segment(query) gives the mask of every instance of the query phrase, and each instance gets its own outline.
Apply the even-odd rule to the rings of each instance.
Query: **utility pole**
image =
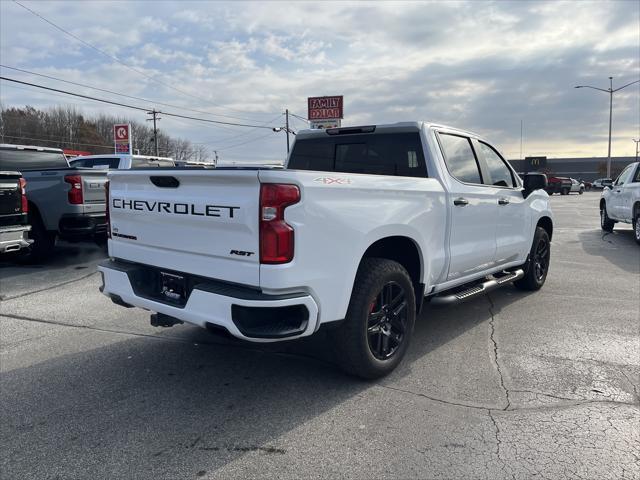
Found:
[[[635,160],[636,162],[638,161],[640,150],[639,152],[640,146],[640,139],[632,139],[632,141],[634,141],[636,147],[635,152]]]
[[[609,127],[608,149],[607,166],[607,178],[611,178],[611,154],[612,132],[612,110],[613,94],[627,87],[636,83],[640,82],[640,80],[636,80],[620,87],[614,90],[613,88],[612,79],[613,77],[609,77],[610,83],[610,89],[604,89],[597,87],[586,85],[578,85],[573,88],[588,88],[605,92],[609,93],[610,97],[610,104]]]
[[[214,150],[215,157],[215,161],[214,165],[218,166],[217,165],[219,159],[218,152],[217,150]]]
[[[289,110],[287,109],[285,110],[286,122],[286,127],[287,147],[287,154],[288,154],[290,149],[289,130]]]
[[[523,155],[523,121],[521,118],[520,127],[520,160],[522,161],[524,160]],[[528,169],[525,165],[525,173],[528,173]]]
[[[150,112],[147,112],[148,115],[152,115],[154,117],[151,119],[147,119],[147,121],[153,121],[153,134],[154,148],[155,156],[159,156],[157,136],[157,125],[156,121],[161,119],[161,117],[156,116],[162,112],[156,111],[155,109]]]

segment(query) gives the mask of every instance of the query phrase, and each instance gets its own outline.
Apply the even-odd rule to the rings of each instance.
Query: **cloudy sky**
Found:
[[[343,94],[345,98],[344,126],[414,120],[439,122],[479,132],[495,142],[509,159],[520,157],[520,123],[524,122],[524,155],[571,156],[607,156],[608,93],[572,87],[581,83],[608,89],[608,76],[614,76],[614,88],[640,79],[640,3],[636,1],[504,2],[325,2],[123,2],[40,2],[24,0],[19,2],[103,53],[74,39],[12,1],[0,0],[1,36],[0,64],[144,98],[146,103],[4,68],[0,69],[3,76],[146,107],[205,118],[256,125],[282,125],[284,107],[305,118],[307,96]],[[284,134],[262,129],[215,126],[201,122],[163,118],[159,126],[166,131],[217,150],[225,161],[282,160],[286,146]],[[144,113],[0,82],[1,102],[5,106],[74,104],[85,113],[107,112],[126,115],[143,122]],[[634,155],[635,145],[631,139],[640,137],[640,84],[636,84],[614,94],[613,155]],[[293,129],[304,128],[304,122],[294,117]]]

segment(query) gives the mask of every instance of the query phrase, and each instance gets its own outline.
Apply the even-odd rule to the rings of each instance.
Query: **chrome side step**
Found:
[[[463,290],[447,294],[447,293],[436,295],[431,298],[431,303],[435,305],[446,305],[460,302],[495,289],[504,285],[520,279],[524,277],[524,272],[521,268],[512,272],[508,272],[503,275],[485,280],[479,283],[474,284]]]

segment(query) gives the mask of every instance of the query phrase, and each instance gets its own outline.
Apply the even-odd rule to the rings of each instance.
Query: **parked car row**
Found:
[[[108,170],[163,167],[174,167],[175,163],[171,158],[116,154],[81,156],[68,161],[62,149],[8,144],[0,144],[0,254],[20,252],[20,261],[39,263],[49,256],[58,238],[74,241],[87,240],[105,241],[107,232],[105,184]]]

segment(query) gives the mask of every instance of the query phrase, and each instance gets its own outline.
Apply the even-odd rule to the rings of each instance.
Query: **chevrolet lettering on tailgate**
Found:
[[[128,200],[121,198],[111,198],[111,206],[115,209],[124,209],[153,212],[186,215],[217,217],[234,218],[234,210],[239,210],[239,207],[220,205],[203,205],[199,206],[192,203],[181,203],[163,202],[140,200]]]

